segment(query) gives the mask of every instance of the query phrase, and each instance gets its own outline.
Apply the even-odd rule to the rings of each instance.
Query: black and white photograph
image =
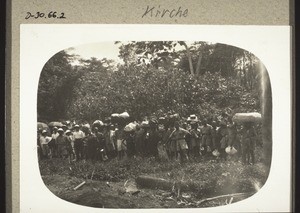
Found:
[[[272,116],[272,103],[271,86],[267,71],[260,60],[254,55],[246,50],[220,43],[211,43],[203,41],[117,41],[87,44],[68,48],[57,53],[47,61],[40,75],[37,97],[37,151],[40,171],[44,182],[51,192],[64,200],[82,205],[101,208],[197,208],[227,205],[246,199],[259,191],[268,178],[272,152],[271,126]]]
[[[257,37],[241,37],[253,29],[211,28],[164,27],[152,28],[129,27],[125,30],[114,26],[103,28],[94,25],[65,27],[41,25],[41,27],[23,26],[21,60],[22,115],[21,170],[25,177],[21,192],[29,193],[32,186],[36,191],[34,197],[38,198],[38,194],[49,193],[44,198],[49,204],[62,203],[55,208],[62,210],[70,204],[70,209],[97,211],[101,209],[191,209],[218,212],[234,210],[242,212],[255,209],[279,195],[271,194],[271,190],[280,190],[283,194],[287,192],[279,182],[280,178],[286,185],[288,176],[284,169],[289,156],[289,139],[286,128],[290,118],[287,109],[289,97],[286,92],[289,86],[279,87],[279,83],[286,83],[288,78],[284,69],[281,77],[274,77],[274,70],[285,68],[288,63],[281,53],[274,53],[274,66],[265,55],[272,54],[271,50],[265,51],[273,42],[259,42],[259,35],[265,35],[263,29],[257,28]],[[245,46],[222,39],[221,31],[227,37],[249,41]],[[45,36],[57,31],[57,36],[48,43]],[[257,46],[267,53],[252,51],[251,46]],[[272,39],[283,38],[285,34],[279,34]],[[209,36],[190,35],[198,32]],[[37,41],[29,53],[30,44]],[[281,49],[285,52],[286,46],[282,42]],[[134,37],[128,32],[142,34]],[[283,199],[282,210],[287,205]],[[55,41],[60,48],[53,48]],[[40,208],[47,203],[39,202]],[[169,36],[181,32],[180,36]],[[30,68],[34,74],[29,74]],[[247,201],[253,205],[247,206]]]

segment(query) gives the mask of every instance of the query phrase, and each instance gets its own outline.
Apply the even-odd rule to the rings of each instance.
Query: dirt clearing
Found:
[[[264,166],[260,163],[253,165],[244,165],[237,161],[218,162],[213,160],[188,162],[183,164],[177,161],[171,162],[158,162],[152,159],[125,159],[121,161],[99,162],[94,163],[88,162],[81,162],[70,164],[59,159],[52,159],[39,162],[43,181],[50,191],[60,198],[70,202],[82,205],[100,208],[167,208],[210,207],[230,204],[249,197],[261,188],[267,179],[268,175]],[[159,179],[162,184],[155,182],[155,184],[137,184],[138,177],[148,177],[152,180]],[[78,190],[73,189],[84,181],[86,182]]]

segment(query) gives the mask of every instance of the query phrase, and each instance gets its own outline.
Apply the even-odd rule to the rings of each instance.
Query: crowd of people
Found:
[[[75,124],[71,126],[63,125],[59,127],[55,126],[50,129],[51,133],[44,129],[38,129],[38,149],[40,159],[55,158],[61,158],[68,159],[70,163],[73,161],[88,160],[93,161],[106,161],[116,158],[120,160],[127,156],[128,158],[141,157],[153,157],[159,161],[160,157],[158,146],[161,146],[170,160],[180,159],[183,163],[195,159],[204,159],[213,158],[224,161],[230,159],[240,160],[246,164],[255,164],[255,156],[254,151],[256,146],[260,141],[252,122],[246,122],[242,124],[237,124],[230,118],[219,120],[209,120],[203,119],[200,121],[195,115],[191,116],[186,121],[178,118],[168,119],[164,117],[157,119],[151,119],[138,122],[128,119],[111,120],[107,123],[95,122],[91,125]]]

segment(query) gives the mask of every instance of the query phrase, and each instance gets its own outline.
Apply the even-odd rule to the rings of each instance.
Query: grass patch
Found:
[[[154,159],[150,158],[141,159],[140,157],[135,159],[125,159],[121,161],[114,159],[108,162],[97,162],[93,163],[88,161],[82,161],[70,164],[66,160],[58,159],[44,160],[40,161],[40,171],[42,176],[56,175],[55,174],[87,179],[93,178],[93,180],[116,182],[125,181],[129,179],[135,179],[140,175],[148,175],[162,178],[173,181],[182,181],[188,184],[191,190],[197,193],[198,198],[220,194],[226,194],[242,192],[258,191],[265,182],[268,176],[267,171],[263,165],[259,163],[254,165],[244,165],[237,161],[218,162],[213,160],[194,162],[181,163],[178,161],[169,161],[159,162]]]

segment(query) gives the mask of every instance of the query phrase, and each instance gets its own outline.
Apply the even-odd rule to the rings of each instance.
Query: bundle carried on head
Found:
[[[126,112],[122,112],[124,113],[119,114],[119,117],[124,118],[125,118],[125,119],[130,117],[128,113]]]
[[[237,123],[251,123],[249,122],[256,123],[260,123],[262,120],[261,114],[257,112],[252,112],[250,113],[237,113],[233,116],[232,121],[236,122]]]
[[[94,129],[96,127],[99,129],[103,127],[104,123],[100,120],[95,120],[97,121],[94,121],[92,125],[92,129]]]
[[[103,126],[103,122],[101,120],[97,120],[93,122],[93,125],[98,125]]]
[[[118,113],[115,113],[111,114],[112,119],[113,118],[115,118],[119,117],[119,114]]]
[[[116,113],[111,114],[111,123],[117,124],[116,123],[123,125],[126,124],[128,120],[130,117],[128,113],[126,112],[124,112],[120,114]]]
[[[124,131],[127,132],[135,131],[136,129],[137,124],[132,122],[128,124],[124,127]]]

